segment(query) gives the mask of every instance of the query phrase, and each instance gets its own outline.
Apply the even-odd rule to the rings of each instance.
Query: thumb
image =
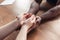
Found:
[[[36,22],[39,23],[40,23],[41,19],[39,16],[36,16]]]

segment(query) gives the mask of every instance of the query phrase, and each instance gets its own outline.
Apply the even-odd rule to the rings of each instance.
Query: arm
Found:
[[[24,15],[20,16],[17,16],[16,19],[5,25],[1,27],[0,28],[0,39],[2,40],[4,38],[16,29],[19,28],[16,26],[21,26],[23,21],[27,20],[26,19],[26,16],[28,15]]]
[[[31,17],[26,20],[25,21],[17,37],[16,40],[27,40],[27,35],[29,31],[29,30],[33,25],[34,24],[35,24],[36,19],[34,15],[31,16]]]
[[[12,32],[17,28],[19,27],[17,27],[19,24],[17,19],[16,19],[7,24],[1,27],[0,28],[0,40],[1,40],[11,33]]]
[[[27,40],[27,33],[29,28],[27,27],[29,26],[23,25],[16,39],[17,40]]]
[[[49,10],[45,13],[40,16],[42,20],[46,20],[57,16],[60,15],[60,5],[57,6]]]
[[[36,0],[31,4],[30,10],[27,12],[30,13],[36,14],[39,10],[40,4],[42,0]]]

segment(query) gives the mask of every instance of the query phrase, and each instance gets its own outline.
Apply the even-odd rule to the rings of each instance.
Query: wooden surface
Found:
[[[28,40],[60,40],[60,17],[57,17],[56,19],[46,22],[42,24],[34,30],[33,31],[29,33],[28,38]],[[15,19],[15,17],[11,11],[9,10],[10,6],[4,7],[5,6],[0,6],[0,27],[10,22],[14,19]],[[12,33],[3,40],[15,40],[16,37],[18,33],[18,31],[15,31]],[[44,12],[39,12],[42,13]],[[8,7],[8,8],[7,9],[7,7]]]
[[[11,11],[6,8],[7,7],[0,6],[0,26],[4,25],[13,20],[15,17],[12,13],[13,12],[9,12]]]
[[[0,0],[0,3],[4,1],[5,0]]]

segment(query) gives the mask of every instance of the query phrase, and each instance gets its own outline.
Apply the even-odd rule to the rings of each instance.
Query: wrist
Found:
[[[29,26],[27,25],[22,25],[22,28],[25,28],[28,32]]]

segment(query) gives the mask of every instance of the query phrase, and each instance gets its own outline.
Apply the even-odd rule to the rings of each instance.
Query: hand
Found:
[[[40,24],[41,18],[38,16],[32,15],[31,17],[26,20],[24,24],[28,26],[28,32],[29,32],[33,29],[39,26]]]
[[[16,17],[18,19],[19,23],[19,26],[21,26],[17,28],[16,30],[19,30],[20,28],[23,24],[25,20],[26,20],[34,14],[31,13],[25,13]]]
[[[37,16],[36,17],[36,23],[40,24],[41,20],[41,17]]]
[[[29,28],[28,33],[32,30],[40,25],[41,19],[39,16],[36,16],[36,20],[32,27]]]
[[[19,17],[20,23],[20,25],[23,25],[24,21],[28,19],[28,18],[32,16],[32,14],[30,13],[24,13],[23,15]]]
[[[29,26],[31,28],[29,28],[28,32],[35,28],[38,24],[40,24],[40,20],[42,19],[39,16],[36,16],[34,15],[34,17],[32,16],[33,15],[32,13],[24,13],[22,16],[20,16],[20,25],[23,25],[24,23],[27,23],[27,25],[29,25],[28,22],[31,22],[32,20],[31,21],[28,21],[28,20],[33,19],[35,18],[35,22],[33,23],[33,25],[32,24]],[[33,18],[32,17],[33,17]],[[27,22],[28,21],[28,22]],[[26,24],[25,25],[26,25]],[[31,25],[32,25],[32,26]]]
[[[32,15],[31,17],[24,21],[24,26],[25,24],[28,28],[28,29],[33,26],[33,23],[34,25],[36,23],[36,19],[35,15]]]

